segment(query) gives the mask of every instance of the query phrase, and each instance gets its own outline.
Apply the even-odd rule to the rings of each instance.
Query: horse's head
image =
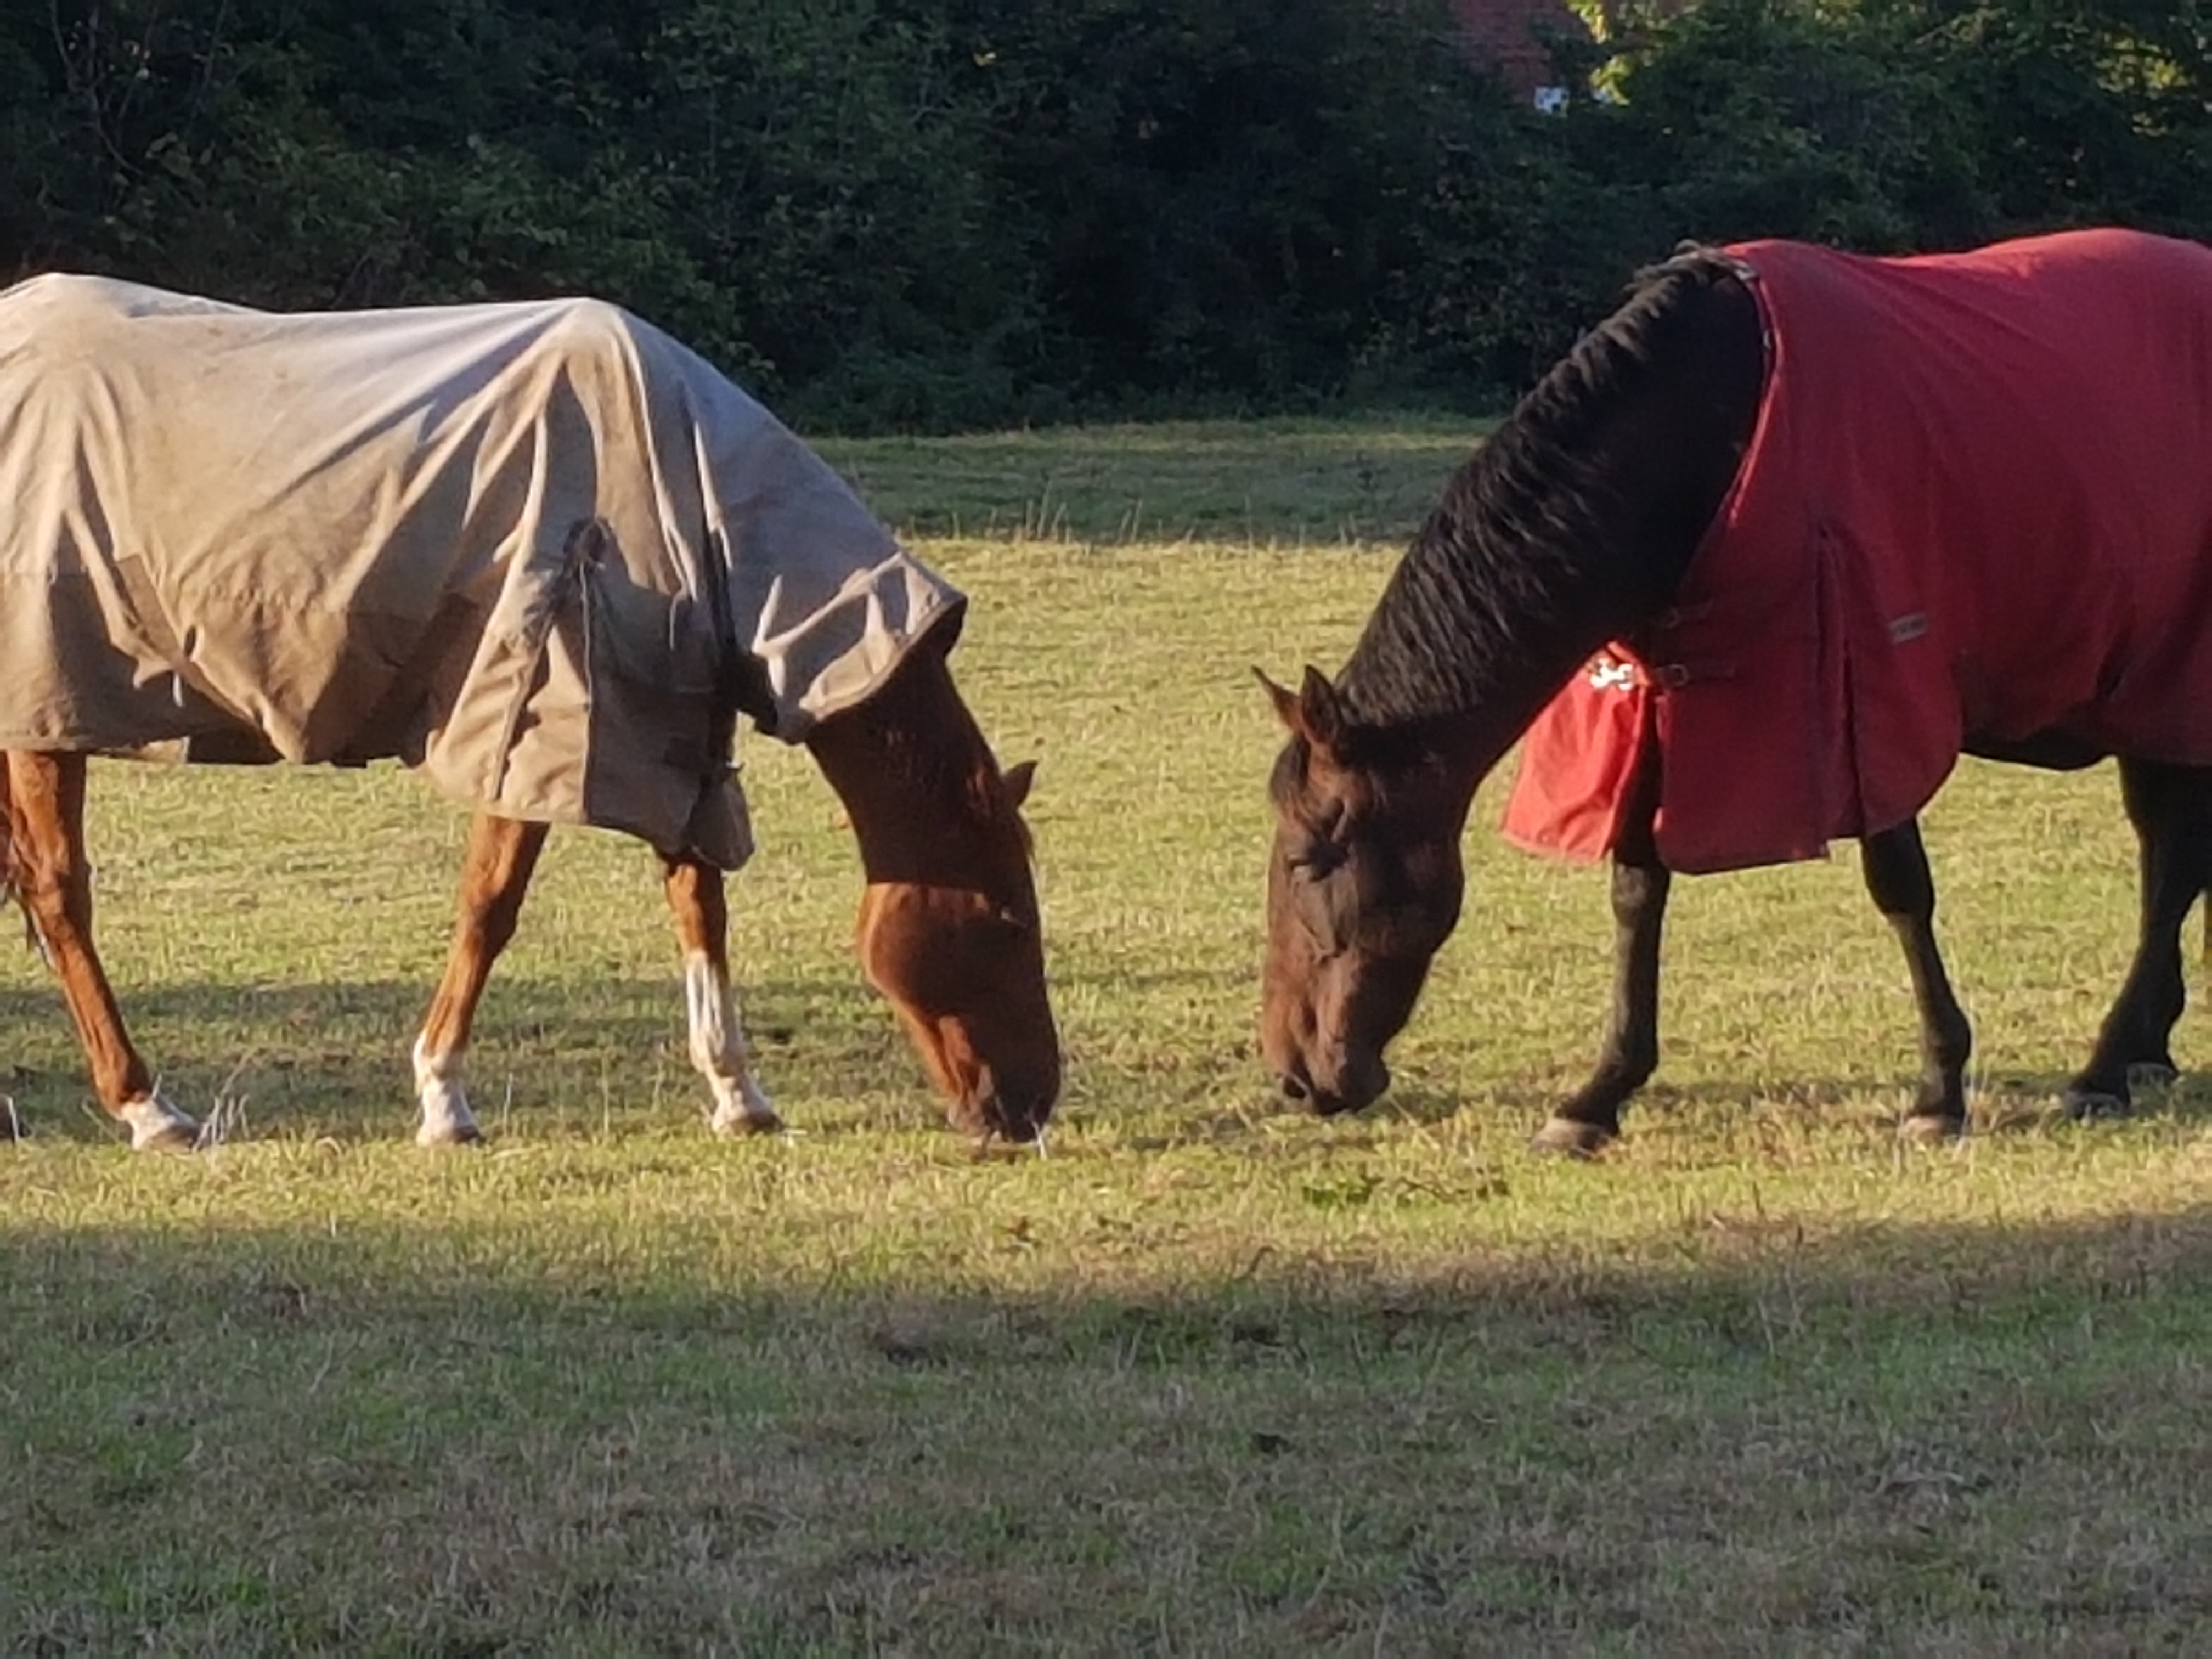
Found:
[[[1460,843],[1465,801],[1445,770],[1414,750],[1396,753],[1354,726],[1330,682],[1310,667],[1297,694],[1262,679],[1291,737],[1275,763],[1269,790],[1278,821],[1267,871],[1267,934],[1262,982],[1262,1056],[1284,1093],[1323,1115],[1366,1107],[1383,1092],[1390,1080],[1382,1050],[1409,1019],[1433,957],[1457,921],[1464,883]]]
[[[1032,763],[1001,771],[953,685],[941,646],[925,641],[865,704],[826,720],[807,741],[848,808],[868,875],[856,933],[862,970],[894,1006],[958,1127],[1024,1144],[1038,1139],[1062,1082],[1060,1043],[1048,996],[1029,831],[1019,812],[1035,775]]]
[[[869,979],[892,1003],[960,1127],[1019,1142],[1036,1140],[1052,1109],[1060,1085],[1060,1051],[1046,989],[1037,901],[1030,868],[1027,830],[1018,814],[1035,769],[1028,763],[1001,774],[994,764],[976,774],[966,823],[933,827],[966,843],[957,862],[973,874],[947,879],[871,880],[863,899],[857,934],[860,960]]]

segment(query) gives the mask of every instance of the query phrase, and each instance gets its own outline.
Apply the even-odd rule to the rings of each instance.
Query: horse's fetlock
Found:
[[[1962,1020],[1955,1024],[1945,1024],[1932,1032],[1926,1051],[1926,1060],[1931,1070],[1947,1079],[1954,1079],[1962,1077],[1972,1056],[1974,1045],[1972,1028]]]
[[[1601,1076],[1620,1088],[1624,1094],[1642,1087],[1656,1073],[1660,1060],[1659,1048],[1656,1039],[1626,1045],[1601,1067]]]

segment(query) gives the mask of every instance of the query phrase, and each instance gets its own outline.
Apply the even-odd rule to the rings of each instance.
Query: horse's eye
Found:
[[[1344,850],[1333,842],[1317,839],[1308,843],[1289,857],[1288,863],[1294,872],[1309,879],[1322,879],[1341,866],[1346,859]]]

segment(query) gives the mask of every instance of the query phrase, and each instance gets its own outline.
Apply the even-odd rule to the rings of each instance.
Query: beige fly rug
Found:
[[[347,764],[396,757],[464,803],[515,819],[605,826],[733,869],[750,853],[750,829],[731,762],[735,712],[796,743],[820,720],[867,698],[917,639],[962,611],[962,596],[907,553],[826,464],[751,398],[684,345],[610,304],[582,300],[336,313],[272,314],[105,279],[52,274],[0,294],[0,747]]]

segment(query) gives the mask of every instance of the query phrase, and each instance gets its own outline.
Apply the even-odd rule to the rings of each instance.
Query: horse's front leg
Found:
[[[1599,1059],[1590,1081],[1556,1110],[1534,1139],[1537,1148],[1585,1157],[1595,1155],[1620,1133],[1620,1109],[1655,1072],[1659,1058],[1659,999],[1661,943],[1672,874],[1658,858],[1648,817],[1626,832],[1614,853],[1611,875],[1611,902],[1616,926],[1615,972],[1607,1025]]]
[[[2123,760],[2119,767],[2125,809],[2138,835],[2141,890],[2140,932],[2136,956],[2087,1065],[2066,1089],[2066,1106],[2077,1117],[2122,1114],[2131,1107],[2131,1071],[2143,1071],[2169,1081],[2174,1073],[2169,1036],[2186,1002],[2179,934],[2191,906],[2212,881],[2212,769],[2167,766]]]
[[[715,1133],[725,1135],[778,1132],[783,1127],[770,1102],[753,1078],[726,957],[727,915],[723,874],[719,868],[687,856],[664,858],[665,893],[683,951],[690,1056],[707,1082],[714,1101],[708,1122]]]
[[[546,836],[546,826],[478,813],[472,818],[457,900],[456,922],[445,970],[413,1050],[413,1071],[422,1115],[415,1139],[422,1146],[467,1144],[481,1140],[481,1130],[467,1101],[464,1061],[475,1013],[495,960],[513,936],[527,888]]]
[[[95,1093],[105,1110],[128,1127],[135,1150],[189,1151],[197,1144],[198,1127],[193,1119],[161,1095],[128,1036],[94,945],[89,865],[84,854],[83,825],[87,759],[82,754],[11,751],[5,757],[7,876],[62,984],[63,991],[88,1062]]]
[[[1963,1075],[1973,1046],[1971,1026],[1952,989],[1937,947],[1933,924],[1936,902],[1932,877],[1916,818],[1862,841],[1863,877],[1875,905],[1893,926],[1904,948],[1920,1022],[1923,1074],[1915,1103],[1899,1126],[1901,1133],[1911,1139],[1930,1140],[1958,1136],[1966,1129],[1966,1114]]]

